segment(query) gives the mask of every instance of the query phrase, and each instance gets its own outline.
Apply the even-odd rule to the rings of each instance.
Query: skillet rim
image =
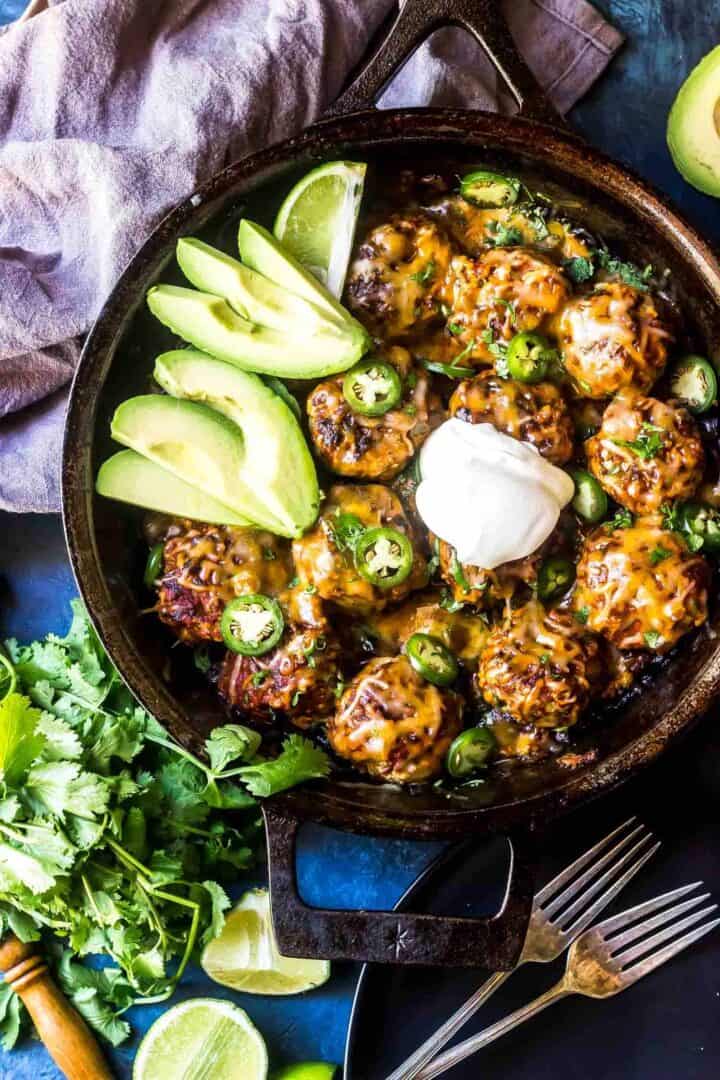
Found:
[[[487,143],[583,177],[584,181],[631,210],[671,245],[684,248],[684,258],[714,301],[720,306],[720,265],[703,238],[652,185],[572,133],[531,120],[472,110],[418,108],[377,111],[368,109],[335,119],[322,120],[299,134],[233,163],[201,185],[158,223],[126,267],[102,308],[86,340],[70,391],[62,455],[62,507],[66,542],[77,587],[107,653],[138,700],[185,745],[198,747],[198,738],[158,675],[150,671],[117,617],[101,569],[94,536],[92,450],[96,408],[120,338],[144,297],[146,276],[155,273],[168,258],[167,249],[183,231],[196,230],[213,216],[212,207],[255,187],[302,153],[324,159],[337,144],[442,141]],[[605,758],[553,788],[512,802],[453,809],[420,810],[407,795],[407,810],[387,812],[352,799],[341,781],[327,781],[288,792],[271,800],[273,809],[297,818],[369,834],[426,838],[498,831],[544,823],[580,802],[612,789],[659,756],[671,742],[698,720],[720,690],[720,645],[691,684],[655,724]]]

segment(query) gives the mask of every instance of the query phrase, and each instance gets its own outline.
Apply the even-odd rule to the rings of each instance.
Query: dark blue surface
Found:
[[[714,1080],[720,1071],[717,1023],[720,1012],[720,980],[717,945],[709,945],[686,958],[679,967],[634,989],[626,1026],[623,1007],[604,1012],[609,1006],[579,1001],[558,1006],[546,1021],[538,1021],[512,1044],[486,1058],[487,1075],[513,1080],[531,1080],[560,1075],[597,1080],[612,1076],[629,1080]],[[598,4],[630,40],[605,77],[570,118],[588,140],[636,169],[669,194],[710,239],[720,242],[720,204],[692,190],[675,172],[664,144],[668,106],[687,71],[720,39],[717,0],[614,0]],[[673,816],[673,806],[682,807],[682,826],[668,845],[667,881],[680,884],[702,873],[710,887],[720,893],[720,829],[718,814],[720,740],[710,717],[676,759],[677,785],[671,766],[625,790],[621,803],[643,814]],[[309,826],[301,841],[300,879],[307,899],[340,907],[389,907],[440,846],[360,839]],[[57,518],[0,516],[0,570],[8,586],[0,595],[0,632],[26,639],[66,628],[67,602],[75,591]],[[337,965],[329,985],[303,998],[272,999],[230,995],[244,1006],[267,1038],[273,1064],[310,1057],[340,1061],[356,968]],[[26,1044],[22,1050],[0,1057],[0,1078],[43,1080],[60,1076],[38,1044]],[[576,819],[559,829],[549,860],[585,839],[583,821]],[[226,995],[199,972],[192,972],[175,1000],[200,994]],[[129,1076],[135,1042],[114,1055],[120,1076]],[[160,1011],[152,1007],[130,1014],[137,1031],[145,1029]],[[0,22],[15,16],[24,5],[22,0],[0,0]],[[460,1079],[480,1076],[479,1062],[452,1074]],[[605,811],[594,814],[595,829],[602,828]],[[566,1045],[566,1024],[573,1037]]]

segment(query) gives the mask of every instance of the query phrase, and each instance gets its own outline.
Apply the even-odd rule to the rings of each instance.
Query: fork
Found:
[[[612,917],[588,930],[574,942],[569,952],[565,974],[557,984],[530,1003],[435,1058],[418,1076],[418,1080],[431,1080],[564,997],[576,994],[598,999],[613,996],[636,982],[720,925],[720,917],[696,926],[704,917],[717,910],[718,905],[713,903],[698,910],[691,910],[711,896],[707,892],[669,907],[665,906],[702,886],[703,882],[696,882],[664,894]],[[634,940],[639,942],[628,949]]]
[[[659,842],[646,846],[654,839],[651,832],[631,817],[559,874],[535,895],[524,946],[515,969],[527,962],[549,962],[560,956],[593,921],[660,847]],[[493,973],[458,1010],[409,1057],[388,1076],[386,1080],[413,1080],[457,1032],[514,972]],[[623,837],[607,850],[609,845],[623,833]],[[624,871],[620,876],[612,880],[620,871]]]

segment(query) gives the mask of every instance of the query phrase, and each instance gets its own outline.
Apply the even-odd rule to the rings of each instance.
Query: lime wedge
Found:
[[[334,1080],[339,1070],[339,1066],[323,1062],[306,1062],[286,1066],[277,1073],[273,1074],[272,1080]]]
[[[219,936],[206,946],[202,958],[202,966],[207,974],[218,983],[243,992],[270,995],[287,995],[300,993],[321,985],[326,982],[330,974],[330,963],[323,960],[285,958],[278,952],[272,929],[268,890],[258,889],[246,893],[226,919],[224,927]]]
[[[133,1069],[133,1080],[205,1080],[216,1077],[225,1080],[266,1080],[268,1071],[268,1055],[263,1038],[244,1011],[230,1002],[214,999],[193,999],[174,1006],[154,1023],[140,1044]]]
[[[338,161],[320,166],[306,174],[293,188],[283,202],[274,223],[274,235],[298,260],[319,279],[336,298],[341,296],[346,275],[363,191],[366,164]]]

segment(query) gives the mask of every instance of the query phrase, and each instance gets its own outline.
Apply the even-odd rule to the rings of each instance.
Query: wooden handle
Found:
[[[4,973],[5,982],[11,985],[25,1005],[44,1044],[55,1062],[68,1080],[112,1080],[112,1074],[101,1053],[98,1043],[80,1015],[66,998],[50,975],[46,962],[35,950],[33,944],[25,944],[9,934],[0,945],[0,968]]]

